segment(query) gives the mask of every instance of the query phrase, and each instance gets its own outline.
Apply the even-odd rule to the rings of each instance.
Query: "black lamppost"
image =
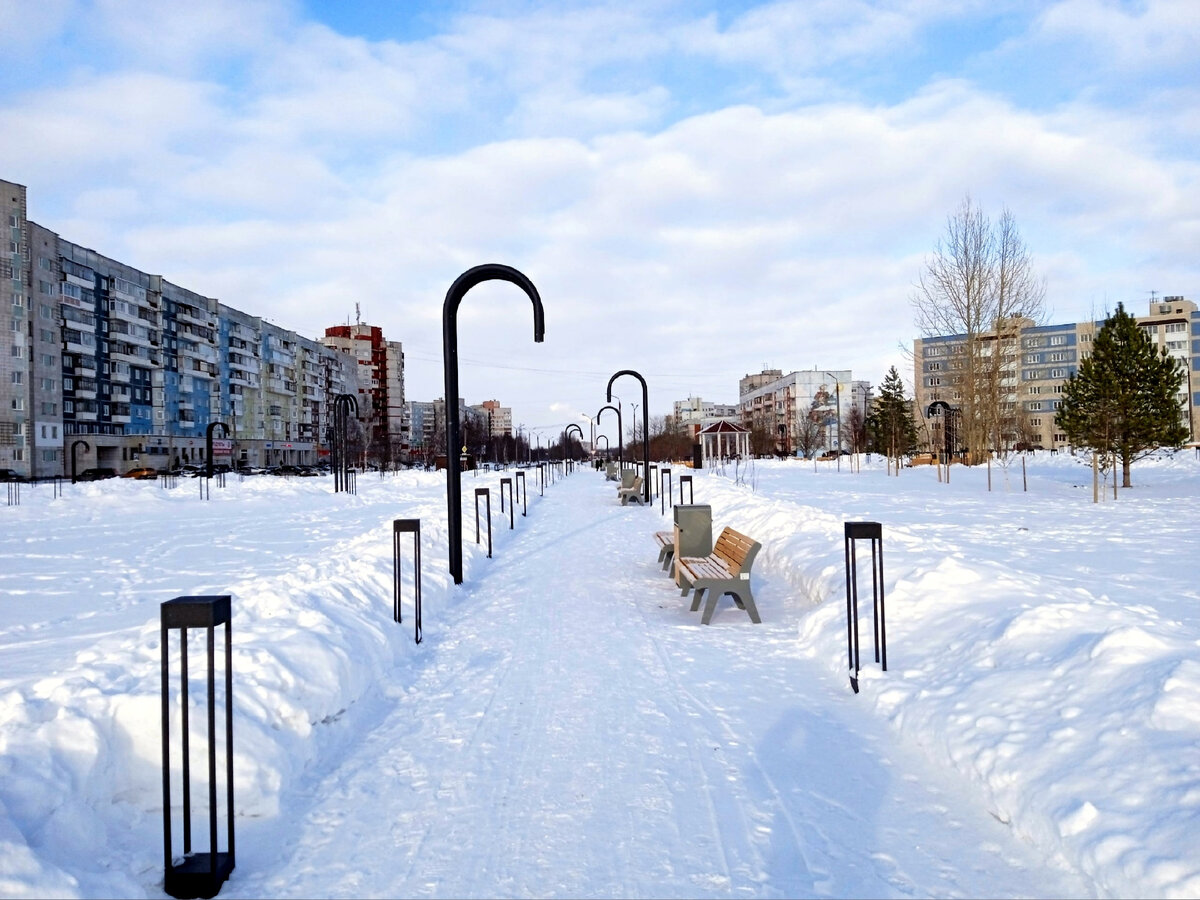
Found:
[[[582,443],[584,436],[581,428],[578,424],[572,423],[564,430],[564,454],[566,453],[567,445],[567,441],[572,430],[578,432],[580,443]]]
[[[940,410],[943,418],[943,438],[945,461],[948,466],[953,450],[952,422],[955,411],[947,402],[939,400],[929,404],[926,411],[926,416],[931,417],[935,415],[935,410]]]
[[[224,423],[219,421],[210,423],[206,429],[206,477],[210,479],[213,477],[213,438],[214,430],[218,427],[222,429],[222,435],[227,438],[229,434],[228,426]]]
[[[70,457],[71,455],[71,470],[72,484],[77,484],[77,464],[76,453],[77,449],[81,444],[86,450],[90,451],[90,446],[86,440],[80,439],[74,441],[71,446]]]
[[[598,424],[604,410],[611,410],[616,413],[618,420],[618,460],[619,468],[623,467],[623,429],[621,410],[609,404],[599,408],[596,419]],[[607,436],[604,436],[608,445]]]
[[[841,414],[840,411],[840,381],[831,372],[823,372],[835,381],[836,403],[836,413],[837,417],[836,422],[837,460],[837,468],[840,473],[841,450],[840,433]]]
[[[456,319],[459,305],[467,292],[476,285],[489,280],[507,281],[521,288],[532,301],[534,320],[534,341],[539,343],[544,341],[544,313],[542,303],[536,288],[526,276],[514,268],[500,264],[485,264],[469,269],[458,277],[447,292],[443,308],[443,342],[447,456],[447,493],[449,536],[449,570],[455,584],[462,584],[462,552],[461,465],[457,454],[460,441],[457,329]]]
[[[333,456],[333,470],[335,486],[335,493],[349,490],[349,456],[348,452],[349,434],[349,420],[351,412],[357,417],[358,407],[356,396],[344,392],[334,398],[334,416],[332,450]]]
[[[644,463],[643,482],[643,491],[645,502],[649,506],[651,485],[649,457],[648,422],[648,389],[645,379],[637,372],[633,370],[620,370],[611,376],[607,386],[606,398],[610,403],[612,398],[611,387],[616,379],[624,375],[635,377],[641,383],[642,393],[643,423],[643,459]]]
[[[595,443],[598,450],[598,443],[600,439],[605,440],[606,445],[605,450],[605,454],[606,458],[608,457],[610,448],[610,442],[607,435],[602,434],[598,434],[595,439]]]

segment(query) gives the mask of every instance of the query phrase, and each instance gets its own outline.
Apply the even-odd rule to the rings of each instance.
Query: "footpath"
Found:
[[[1038,859],[1037,851],[971,801],[970,793],[952,774],[932,768],[916,748],[904,748],[889,727],[846,700],[845,682],[832,684],[825,669],[795,652],[796,617],[770,615],[783,584],[754,575],[763,623],[757,626],[725,599],[711,625],[705,627],[657,565],[652,533],[667,526],[657,507],[619,506],[612,483],[585,469],[552,486],[495,560],[473,560],[466,584],[454,589],[445,608],[425,611],[449,624],[421,650],[427,656],[413,683],[382,686],[374,729],[349,739],[340,763],[287,802],[270,855],[239,842],[239,870],[229,886],[238,896],[577,897],[763,896],[1082,896],[1089,888]]]

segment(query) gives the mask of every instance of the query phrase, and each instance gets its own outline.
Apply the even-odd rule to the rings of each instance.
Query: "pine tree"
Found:
[[[868,429],[874,450],[897,460],[902,456],[914,451],[917,441],[916,425],[913,416],[911,402],[905,397],[903,382],[895,367],[892,365],[880,388],[880,393],[868,418]]]
[[[1186,375],[1177,361],[1168,356],[1165,349],[1159,352],[1120,303],[1115,313],[1107,318],[1093,341],[1091,354],[1063,386],[1062,401],[1055,421],[1071,444],[1104,453],[1115,453],[1121,461],[1123,487],[1131,487],[1130,469],[1133,462],[1160,447],[1179,447],[1188,437],[1177,396]]]

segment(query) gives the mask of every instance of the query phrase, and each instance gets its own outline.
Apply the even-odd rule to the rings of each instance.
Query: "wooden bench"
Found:
[[[695,590],[690,611],[697,611],[704,593],[708,594],[701,622],[709,625],[718,599],[727,593],[732,595],[738,607],[746,610],[753,623],[762,623],[751,592],[750,572],[753,562],[761,548],[761,544],[726,526],[722,531],[710,555],[706,557],[684,557],[676,561],[683,596]]]
[[[617,465],[614,463],[607,463],[605,467],[605,474],[606,480],[613,481],[617,481],[619,478]]]
[[[618,488],[618,496],[622,505],[626,505],[630,499],[634,500],[640,505],[646,505],[642,495],[644,483],[642,476],[635,476],[632,480],[631,486],[625,487]]]
[[[663,571],[669,571],[674,555],[674,533],[671,531],[660,531],[654,533],[654,538],[659,548],[659,552],[658,561],[661,565]]]

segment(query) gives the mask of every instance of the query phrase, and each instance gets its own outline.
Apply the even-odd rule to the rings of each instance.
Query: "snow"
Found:
[[[949,484],[927,466],[889,476],[878,459],[858,472],[786,460],[695,473],[695,501],[712,504],[715,527],[730,525],[764,543],[752,576],[761,626],[724,598],[708,627],[658,567],[652,532],[669,527],[670,509],[618,505],[613,484],[587,469],[530,492],[528,517],[499,514],[499,472],[464,476],[464,585],[448,579],[444,473],[359,475],[357,495],[333,494],[330,479],[232,478],[205,503],[190,479],[171,489],[127,481],[22,489],[22,505],[0,511],[0,896],[162,896],[159,603],[185,594],[232,594],[237,865],[221,896],[1194,896],[1200,893],[1200,599],[1197,586],[1200,462],[1184,452],[1138,463],[1133,488],[1093,505],[1090,468],[1066,454],[1029,456],[1024,489],[1020,462],[991,470],[954,468]],[[860,556],[861,693],[847,682],[843,522],[882,522],[889,671],[873,662],[869,563]],[[415,645],[407,558],[403,625],[392,622],[392,524],[398,517],[422,519],[424,642]],[[475,540],[471,487],[492,488],[494,559]],[[193,752],[203,751],[203,697],[192,696]],[[197,801],[197,847],[207,848],[204,799]],[[204,764],[193,763],[193,795],[206,797]],[[203,635],[194,633],[190,658],[203,659]]]

